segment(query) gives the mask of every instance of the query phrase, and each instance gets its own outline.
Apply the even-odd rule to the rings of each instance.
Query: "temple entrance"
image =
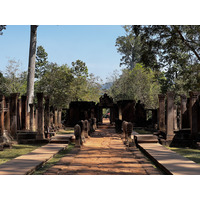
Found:
[[[99,98],[100,102],[97,105],[97,115],[98,121],[100,124],[105,123],[110,123],[110,124],[114,123],[115,119],[115,116],[117,116],[117,105],[113,103],[113,99],[106,94],[105,94]]]
[[[110,108],[103,108],[102,113],[103,114],[102,117],[103,117],[102,122],[104,124],[109,124],[110,122]]]

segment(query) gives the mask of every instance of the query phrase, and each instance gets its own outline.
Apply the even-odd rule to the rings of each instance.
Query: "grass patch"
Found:
[[[185,157],[193,161],[198,164],[200,164],[200,150],[198,149],[183,148],[167,147],[168,148]]]
[[[45,144],[24,144],[26,145],[20,144],[16,144],[12,146],[12,149],[6,148],[2,151],[0,151],[0,164],[2,164],[8,161],[17,157],[28,153],[34,150],[43,145]]]
[[[48,161],[40,168],[33,172],[32,175],[42,175],[50,168],[58,162],[59,162],[62,157],[66,156],[66,154],[70,152],[74,147],[74,145],[73,144],[69,144],[67,148],[67,149],[62,150],[58,153],[52,158]]]
[[[57,132],[56,134],[73,134],[74,132],[74,128],[68,128],[70,127],[66,128],[65,130],[63,129]]]

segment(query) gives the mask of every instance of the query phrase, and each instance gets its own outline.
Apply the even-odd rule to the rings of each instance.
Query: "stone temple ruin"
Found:
[[[190,97],[188,98],[184,95],[180,96],[180,102],[175,106],[174,99],[174,92],[167,92],[167,95],[161,94],[158,95],[159,105],[158,109],[146,109],[144,103],[143,105],[139,100],[136,104],[136,100],[124,100],[114,103],[112,98],[105,94],[101,97],[99,103],[95,104],[94,102],[80,102],[82,101],[71,102],[68,111],[68,126],[74,126],[78,121],[93,118],[97,120],[97,125],[102,123],[102,108],[110,108],[110,123],[115,124],[116,132],[120,133],[124,131],[122,131],[122,122],[124,121],[133,123],[133,127],[141,127],[153,130],[155,136],[157,136],[160,143],[166,145],[181,147],[195,147],[200,139],[199,135],[200,129],[200,93],[196,92],[189,92]],[[151,117],[146,118],[149,113]]]
[[[64,120],[64,125],[73,127],[78,124],[81,127],[75,129],[78,130],[85,131],[83,138],[79,137],[78,131],[76,131],[78,138],[82,140],[95,130],[98,124],[102,124],[103,115],[102,112],[104,108],[110,108],[110,124],[115,124],[116,133],[122,133],[122,121],[130,122],[133,127],[140,127],[152,129],[157,137],[160,143],[165,145],[187,147],[193,147],[198,144],[200,139],[199,135],[200,129],[200,93],[196,92],[189,92],[189,99],[184,95],[180,96],[180,101],[175,106],[173,92],[167,92],[166,96],[162,94],[158,95],[159,103],[159,109],[146,109],[144,104],[139,101],[131,100],[124,100],[114,103],[112,98],[105,94],[99,98],[99,103],[82,101],[75,101],[71,102],[68,109],[57,109],[49,106],[49,97],[45,96],[41,93],[36,94],[35,103],[29,105],[30,111],[28,113],[27,100],[27,96],[21,96],[17,93],[13,93],[8,97],[1,95],[0,98],[0,146],[2,150],[4,146],[10,146],[13,140],[17,140],[19,143],[34,142],[48,142],[48,140],[54,133],[57,130],[63,126],[60,120]],[[65,111],[65,115],[62,116],[62,111]],[[150,114],[151,117],[146,117]]]
[[[61,117],[62,111],[55,108],[50,109],[49,104],[49,97],[43,95],[43,93],[37,93],[36,98],[37,104],[29,104],[30,112],[28,112],[27,105],[27,96],[22,96],[18,93],[12,93],[8,98],[0,94],[0,146],[2,150],[4,146],[11,146],[13,140],[17,140],[19,144],[20,143],[33,142],[48,142],[48,139],[54,131],[62,127],[61,121]]]

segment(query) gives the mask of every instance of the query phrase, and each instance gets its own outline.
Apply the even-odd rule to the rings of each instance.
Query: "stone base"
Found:
[[[37,134],[36,136],[36,140],[41,140],[45,139],[43,134]]]

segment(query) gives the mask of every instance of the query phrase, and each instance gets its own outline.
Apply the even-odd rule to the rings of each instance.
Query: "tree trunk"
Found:
[[[29,104],[31,104],[33,103],[34,93],[34,87],[35,69],[36,51],[37,33],[37,25],[31,25],[30,43],[29,54],[29,63],[28,70],[27,87],[27,94],[28,98],[27,105],[28,103],[27,109],[28,107],[28,112],[30,112]]]

